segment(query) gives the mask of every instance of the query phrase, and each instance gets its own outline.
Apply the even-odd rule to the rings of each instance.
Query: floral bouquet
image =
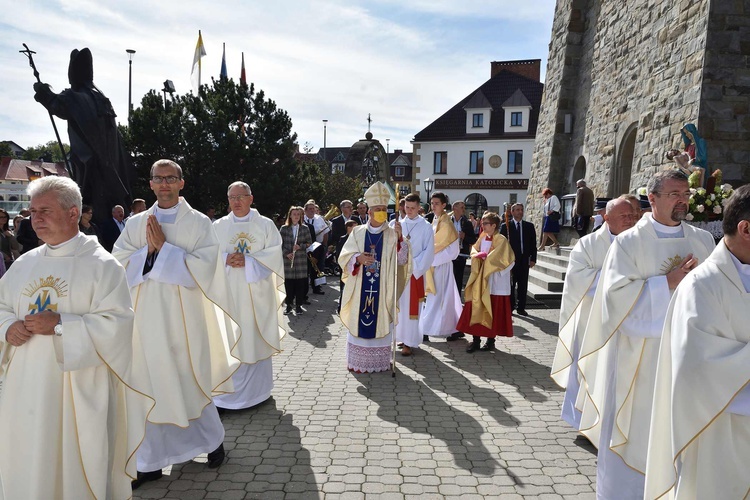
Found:
[[[686,221],[693,221],[698,222],[702,221],[723,220],[723,209],[726,202],[733,192],[733,187],[729,184],[723,184],[721,185],[716,185],[712,191],[706,189],[701,187],[696,188],[690,187],[691,195],[689,201],[689,211],[686,217]]]

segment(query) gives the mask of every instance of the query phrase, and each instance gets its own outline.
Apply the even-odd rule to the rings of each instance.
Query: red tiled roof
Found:
[[[30,176],[37,176],[42,177],[50,175],[55,175],[68,177],[64,163],[60,162],[55,163],[47,162],[24,160],[7,157],[2,157],[0,160],[0,180],[24,181],[28,182]]]

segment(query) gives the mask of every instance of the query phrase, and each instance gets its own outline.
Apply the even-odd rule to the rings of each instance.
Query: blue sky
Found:
[[[410,150],[412,137],[489,78],[491,60],[541,59],[544,74],[555,4],[554,0],[513,1],[509,0],[377,0],[358,2],[340,0],[186,1],[16,0],[0,21],[0,140],[12,140],[25,148],[55,139],[45,109],[33,100],[33,74],[20,50],[24,42],[37,52],[35,60],[43,81],[59,91],[67,87],[67,64],[71,49],[89,47],[94,55],[94,83],[110,98],[120,121],[127,122],[128,68],[127,48],[137,51],[133,60],[133,106],[151,89],[161,89],[165,79],[173,80],[178,94],[191,91],[190,72],[199,28],[202,32],[207,54],[203,59],[203,79],[220,74],[222,43],[226,43],[228,75],[238,80],[243,50],[248,79],[290,114],[301,149],[307,144],[315,150],[323,146],[323,119],[327,119],[327,146],[348,146],[365,136],[368,112],[372,115],[372,132],[384,145],[390,138],[390,150]],[[67,143],[66,124],[58,119],[58,127]]]

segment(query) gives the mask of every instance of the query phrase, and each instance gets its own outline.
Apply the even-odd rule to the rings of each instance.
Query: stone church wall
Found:
[[[559,196],[575,192],[576,179],[584,176],[597,196],[616,196],[644,185],[653,173],[666,167],[665,151],[681,144],[679,131],[683,124],[693,122],[701,129],[700,116],[704,58],[709,20],[709,0],[628,0],[626,8],[624,2],[603,2],[599,0],[558,0],[553,27],[544,92],[530,178],[527,218],[538,225],[541,221],[542,189],[548,186]],[[565,130],[566,114],[572,127],[569,134]]]

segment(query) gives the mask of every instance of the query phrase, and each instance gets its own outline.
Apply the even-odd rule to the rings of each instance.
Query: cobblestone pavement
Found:
[[[136,491],[135,498],[224,499],[308,499],[489,498],[594,498],[595,450],[558,418],[563,394],[549,378],[556,338],[558,309],[529,309],[529,318],[513,317],[515,337],[498,340],[496,352],[465,353],[466,341],[433,340],[409,358],[398,356],[398,373],[352,374],[345,367],[346,332],[335,313],[338,289],[328,285],[325,296],[313,296],[305,314],[289,317],[289,333],[283,344],[284,352],[274,358],[275,386],[272,399],[256,408],[225,414],[227,462],[213,471],[198,461],[172,466],[161,480],[146,484]]]

